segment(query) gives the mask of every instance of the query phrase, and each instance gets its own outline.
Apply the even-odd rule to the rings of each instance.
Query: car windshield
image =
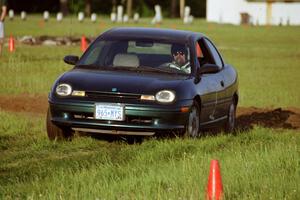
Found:
[[[89,67],[107,70],[121,70],[153,72],[162,73],[187,74],[191,74],[190,55],[189,49],[186,45],[177,43],[143,40],[98,40],[92,44],[91,48],[84,55],[76,67]]]

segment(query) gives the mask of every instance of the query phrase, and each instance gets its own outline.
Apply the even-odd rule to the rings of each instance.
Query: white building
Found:
[[[245,13],[249,14],[250,18],[250,23],[257,25],[268,25],[266,24],[275,25],[300,25],[300,2],[279,2],[267,3],[267,1],[256,2],[252,2],[247,0],[207,0],[207,21],[212,22],[233,24],[237,25],[241,23],[241,13]]]

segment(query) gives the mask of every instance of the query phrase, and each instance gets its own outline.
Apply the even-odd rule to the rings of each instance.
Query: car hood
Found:
[[[75,90],[93,91],[110,92],[130,93],[137,94],[154,94],[159,91],[165,89],[172,90],[176,91],[178,85],[188,78],[188,76],[160,73],[145,73],[121,71],[110,71],[79,69],[74,69],[64,74],[59,80],[58,83],[67,83],[71,85],[74,91]]]

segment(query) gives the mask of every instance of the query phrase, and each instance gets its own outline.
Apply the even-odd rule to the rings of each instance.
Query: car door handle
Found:
[[[224,81],[222,81],[224,80],[220,81],[220,84],[223,88],[224,86]]]

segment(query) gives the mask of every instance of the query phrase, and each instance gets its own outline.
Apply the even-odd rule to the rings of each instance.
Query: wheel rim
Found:
[[[199,115],[198,111],[196,107],[192,107],[192,109],[189,115],[188,132],[189,136],[192,137],[197,137],[199,132]]]
[[[233,130],[235,126],[235,105],[232,103],[230,106],[229,111],[228,122],[230,130]]]

